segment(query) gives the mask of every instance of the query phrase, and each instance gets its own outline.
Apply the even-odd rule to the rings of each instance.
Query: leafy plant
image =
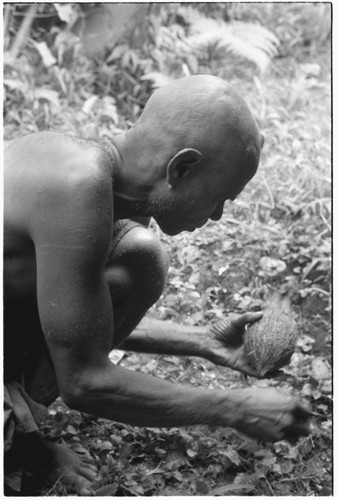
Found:
[[[272,58],[277,55],[277,50],[279,45],[279,41],[273,33],[261,25],[236,21],[227,22],[223,20],[209,18],[201,14],[198,10],[191,7],[181,7],[178,12],[185,20],[189,26],[186,44],[195,50],[200,51],[204,51],[213,47],[215,52],[215,57],[220,54],[225,55],[226,51],[240,58],[247,59],[252,62],[257,66],[261,73],[265,72]]]

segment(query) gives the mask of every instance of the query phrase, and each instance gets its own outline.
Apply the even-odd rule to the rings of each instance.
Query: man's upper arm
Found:
[[[112,341],[113,329],[113,312],[107,285],[104,278],[104,268],[109,249],[112,227],[112,185],[105,179],[87,179],[80,180],[61,191],[57,189],[48,193],[47,201],[38,203],[32,222],[32,235],[35,245],[37,273],[37,293],[39,313],[43,331],[52,355],[60,385],[67,386],[75,371],[80,372],[107,356]]]

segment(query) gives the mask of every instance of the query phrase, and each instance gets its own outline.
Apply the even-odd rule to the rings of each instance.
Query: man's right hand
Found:
[[[307,436],[310,432],[308,421],[311,414],[309,409],[299,404],[297,399],[274,388],[250,388],[237,391],[239,398],[242,402],[238,405],[237,422],[233,427],[250,437],[257,440],[275,442],[283,439],[288,441],[293,444],[302,436]]]
[[[244,337],[246,326],[260,320],[263,316],[262,312],[247,312],[240,315],[231,315],[217,324],[212,326],[204,337],[202,343],[202,348],[204,352],[204,357],[215,364],[228,367],[241,372],[247,375],[259,378],[259,375],[255,368],[251,365],[244,346]]]

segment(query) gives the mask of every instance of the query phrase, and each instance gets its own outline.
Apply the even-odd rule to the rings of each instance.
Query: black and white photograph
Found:
[[[332,2],[61,2],[3,2],[3,434],[3,495],[14,497],[134,497],[138,496],[177,497],[333,497],[332,283]]]

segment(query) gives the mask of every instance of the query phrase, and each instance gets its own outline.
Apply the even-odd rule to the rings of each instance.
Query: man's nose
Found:
[[[224,206],[224,202],[217,204],[216,208],[210,218],[211,219],[215,221],[217,221],[221,219],[223,211]]]
[[[265,140],[265,136],[262,134],[260,134],[260,138],[261,148],[262,151],[264,144]]]

